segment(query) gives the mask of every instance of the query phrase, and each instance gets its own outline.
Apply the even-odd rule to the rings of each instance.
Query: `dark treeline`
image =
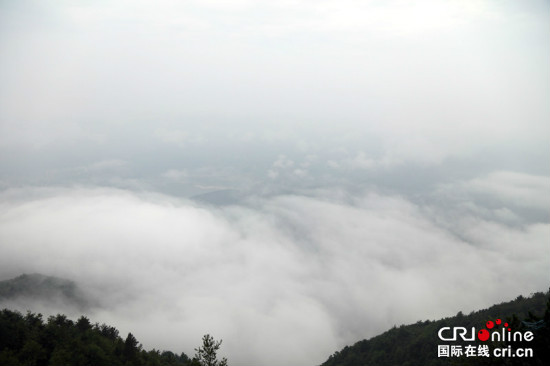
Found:
[[[145,351],[134,336],[130,332],[125,339],[121,338],[117,329],[105,324],[92,324],[88,318],[82,316],[75,322],[62,315],[50,316],[45,322],[42,315],[29,312],[25,315],[15,311],[5,309],[0,312],[0,365],[21,366],[47,366],[88,365],[92,366],[109,365],[115,366],[132,365],[149,365],[153,366],[168,365],[190,365],[194,364],[184,352],[178,355],[168,351],[161,352],[157,350]]]
[[[410,365],[547,365],[550,360],[550,302],[550,292],[533,294],[529,297],[518,296],[515,300],[497,305],[465,315],[460,311],[456,316],[434,321],[420,321],[411,325],[396,327],[378,336],[357,343],[333,354],[322,366],[397,365],[405,366]],[[179,355],[169,351],[144,350],[135,337],[130,333],[123,339],[116,328],[105,324],[92,323],[84,315],[74,322],[63,315],[49,316],[45,322],[41,314],[28,312],[24,315],[16,311],[5,309],[0,311],[0,365],[24,366],[88,365],[92,366],[110,365],[114,366],[135,365],[179,365],[184,366],[209,365],[226,365],[226,360],[216,361],[216,352],[221,344],[208,335],[203,336],[203,347],[196,348],[197,354],[193,360],[183,353]],[[505,320],[513,330],[523,332],[530,330],[534,333],[534,340],[527,342],[485,342],[492,349],[496,347],[533,348],[534,358],[457,357],[438,357],[438,345],[444,343],[438,337],[438,331],[443,327],[483,328],[488,320]],[[468,344],[459,339],[452,344],[464,346]]]
[[[434,321],[420,321],[415,324],[399,326],[368,340],[362,340],[335,353],[321,366],[367,366],[371,365],[416,366],[421,365],[428,366],[451,365],[550,365],[550,292],[546,294],[539,292],[528,297],[518,296],[515,300],[503,303],[465,315],[460,311],[456,316]],[[511,330],[524,332],[530,329],[534,334],[534,340],[530,342],[484,342],[492,349],[496,347],[533,348],[534,357],[527,358],[465,357],[438,357],[438,345],[446,343],[438,339],[438,331],[443,327],[464,327],[469,330],[475,326],[477,331],[485,327],[486,321],[500,319],[509,323]],[[447,342],[465,347],[468,343],[460,339],[455,342]]]

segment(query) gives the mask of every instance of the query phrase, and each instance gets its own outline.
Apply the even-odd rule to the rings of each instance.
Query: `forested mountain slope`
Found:
[[[157,350],[145,351],[134,336],[130,332],[125,339],[121,338],[117,329],[105,324],[92,324],[88,318],[82,316],[75,322],[62,315],[50,316],[45,322],[41,314],[29,313],[23,315],[16,311],[5,309],[0,311],[0,365],[18,366],[23,365],[49,366],[84,365],[96,366],[149,365],[153,366],[174,365],[189,365],[192,361],[183,353],[177,355],[169,351],[161,352]]]
[[[550,292],[545,293],[539,292],[528,297],[518,296],[515,300],[503,303],[465,315],[461,311],[455,316],[433,321],[428,320],[393,328],[380,335],[367,340],[362,340],[335,353],[320,366],[419,365],[546,365],[550,360]],[[16,311],[5,309],[0,311],[0,365],[35,365],[39,366],[74,365],[192,365],[192,361],[184,353],[178,354],[168,351],[144,350],[135,337],[130,333],[123,339],[116,328],[105,324],[91,323],[87,317],[81,316],[76,322],[60,314],[44,319],[41,314],[29,312],[25,315]],[[78,299],[78,288],[70,281],[39,275],[23,275],[11,280],[0,282],[0,299],[22,297],[27,298],[55,296],[73,300]],[[474,327],[476,332],[487,327],[490,321],[503,324],[494,328],[502,328],[505,323],[513,332],[533,332],[533,341],[511,342],[507,340],[469,341],[458,338],[452,342],[441,341],[437,333],[446,326],[446,337],[452,336],[452,328],[462,327],[469,331]],[[451,357],[440,354],[440,346],[449,344],[463,350],[472,345],[487,345],[492,352],[495,348],[506,349],[528,348],[533,350],[533,356],[525,358],[501,357],[469,357],[464,354]]]
[[[536,293],[528,297],[518,296],[515,300],[503,303],[465,315],[460,312],[455,316],[446,318],[436,321],[420,321],[414,324],[395,327],[376,337],[358,342],[352,346],[348,346],[332,355],[320,366],[335,366],[402,365],[507,365],[547,365],[550,358],[549,311],[550,303],[548,299],[549,293]],[[462,348],[463,352],[469,343],[462,341],[460,337],[454,342],[446,342],[439,339],[438,332],[443,327],[465,327],[469,333],[472,327],[476,327],[476,332],[485,327],[488,321],[495,321],[497,318],[508,323],[511,330],[524,332],[531,330],[534,334],[534,340],[530,342],[517,343],[509,342],[481,342],[476,338],[476,342],[469,342],[477,346],[482,343],[490,346],[491,350],[495,347],[527,347],[533,349],[533,357],[525,358],[505,357],[495,358],[493,354],[488,357],[468,357],[464,355],[457,357],[447,357],[438,355],[438,346],[451,343]]]

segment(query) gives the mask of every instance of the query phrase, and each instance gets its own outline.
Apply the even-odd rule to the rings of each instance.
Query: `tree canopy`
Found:
[[[25,315],[15,311],[5,309],[0,311],[0,365],[21,366],[63,366],[70,365],[111,366],[140,365],[163,366],[191,366],[191,361],[185,353],[178,355],[168,351],[161,352],[157,350],[145,351],[134,335],[130,332],[124,341],[120,336],[117,328],[104,324],[92,324],[88,318],[82,316],[75,322],[60,314],[49,317],[45,322],[42,315],[29,312]]]
[[[550,359],[550,306],[549,293],[538,292],[528,297],[518,296],[515,300],[491,306],[490,308],[473,312],[468,315],[458,312],[456,316],[433,321],[427,320],[408,325],[395,326],[391,329],[368,340],[362,340],[351,346],[347,346],[331,355],[321,366],[342,366],[427,365],[435,366],[444,365],[475,365],[479,364],[488,365],[524,365],[526,358],[462,357],[438,357],[438,345],[442,343],[438,336],[438,330],[444,327],[464,327],[468,329],[484,325],[487,321],[500,318],[507,321],[514,330],[522,331],[531,330],[535,333],[535,340],[529,344],[518,343],[510,345],[514,347],[533,347],[534,357],[528,359],[529,365],[546,365]],[[530,324],[535,324],[538,329],[528,328]],[[457,344],[462,346],[466,344],[458,339]]]
[[[211,335],[207,334],[202,337],[203,343],[202,347],[195,349],[196,353],[193,360],[201,366],[227,366],[227,360],[225,357],[220,361],[217,360],[217,352],[221,346],[222,340],[216,342]]]

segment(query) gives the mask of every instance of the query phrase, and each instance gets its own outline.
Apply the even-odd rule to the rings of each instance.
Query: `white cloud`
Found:
[[[359,150],[353,157],[349,157],[343,158],[339,160],[334,160],[334,159],[327,161],[327,165],[332,168],[361,169],[369,170],[380,169],[386,169],[393,168],[400,165],[403,165],[407,161],[399,159],[395,159],[389,156],[385,156],[381,158],[372,157],[368,156],[365,152]]]
[[[183,147],[185,142],[188,138],[188,133],[180,130],[157,129],[155,132],[155,136],[165,143],[169,143],[179,145],[177,146]]]
[[[180,181],[187,179],[189,177],[189,173],[185,170],[170,169],[162,174],[163,177],[173,180]]]
[[[77,169],[87,172],[96,172],[109,171],[123,169],[128,166],[128,162],[124,160],[114,159],[104,160],[92,163],[92,164],[80,167]]]
[[[2,239],[1,276],[22,272],[39,272],[72,278],[100,291],[109,306],[91,315],[99,321],[108,321],[124,331],[131,331],[148,347],[167,348],[191,353],[201,335],[208,332],[224,339],[224,350],[234,363],[285,364],[309,365],[322,362],[327,356],[344,345],[376,334],[396,324],[443,316],[483,307],[519,294],[543,290],[548,266],[546,247],[550,224],[535,224],[516,229],[470,215],[458,223],[447,221],[448,226],[467,225],[463,239],[458,239],[451,230],[433,222],[423,209],[402,198],[373,194],[350,196],[340,193],[305,196],[281,196],[222,209],[206,208],[160,195],[138,195],[129,192],[103,189],[62,189],[48,191],[14,190],[3,192],[0,216],[0,235]],[[273,358],[273,351],[282,349],[284,355]]]
[[[408,36],[450,29],[463,25],[473,17],[495,17],[483,2],[454,1],[443,3],[435,1],[415,3],[400,0],[388,2],[382,6],[369,3],[359,3],[351,1],[303,1],[298,3],[291,1],[280,1],[275,3],[266,1],[211,1],[187,2],[161,1],[152,8],[148,2],[139,1],[97,4],[93,7],[86,5],[74,5],[68,8],[65,13],[78,24],[92,25],[108,22],[121,22],[136,18],[149,27],[165,30],[174,28],[206,31],[227,24],[237,26],[236,20],[252,14],[261,15],[262,23],[251,18],[236,28],[245,30],[250,34],[256,33],[280,36],[289,33],[309,31],[324,32],[344,31],[349,32],[365,31],[389,34],[393,36]]]
[[[550,177],[544,176],[536,176],[522,173],[506,171],[498,171],[481,178],[473,179],[465,183],[465,188],[475,193],[492,196],[496,197],[504,202],[508,202],[515,205],[537,208],[547,210],[550,206]]]
[[[274,169],[275,168],[279,168],[283,169],[290,168],[293,166],[294,166],[294,161],[293,161],[285,156],[286,155],[279,155],[277,159],[273,164]]]
[[[444,194],[448,194],[453,191],[455,195],[468,195],[473,196],[472,199],[484,197],[485,199],[490,198],[498,201],[502,209],[513,207],[523,207],[547,211],[550,206],[550,178],[546,176],[535,175],[511,171],[494,171],[484,176],[475,178],[462,182],[445,185],[441,185],[440,189]]]
[[[358,147],[376,140],[382,145],[382,157],[395,161],[407,159],[432,164],[453,156],[467,156],[493,146],[506,146],[510,140],[529,150],[546,144],[548,133],[546,43],[546,19],[530,6],[497,6],[491,1],[422,2],[394,1],[381,4],[351,1],[295,2],[185,2],[163,1],[153,4],[145,1],[97,2],[93,4],[49,4],[30,14],[22,10],[27,4],[24,0],[16,5],[3,5],[5,29],[1,52],[12,56],[0,60],[3,86],[0,90],[1,128],[0,146],[16,149],[24,147],[74,148],[75,142],[83,140],[98,146],[123,144],[135,156],[152,143],[150,130],[160,141],[187,147],[196,135],[244,136],[233,140],[234,145],[263,139],[290,141],[304,149],[322,151],[352,140]]]
[[[293,172],[293,174],[299,177],[303,177],[307,175],[307,170],[303,169],[294,169]]]

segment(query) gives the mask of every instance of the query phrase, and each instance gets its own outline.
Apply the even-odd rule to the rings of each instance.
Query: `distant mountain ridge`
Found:
[[[80,288],[75,282],[70,280],[36,273],[31,274],[24,274],[8,280],[0,281],[0,305],[7,302],[15,302],[21,304],[30,303],[37,301],[61,304],[74,307],[79,310],[85,310],[90,307],[93,302]]]

